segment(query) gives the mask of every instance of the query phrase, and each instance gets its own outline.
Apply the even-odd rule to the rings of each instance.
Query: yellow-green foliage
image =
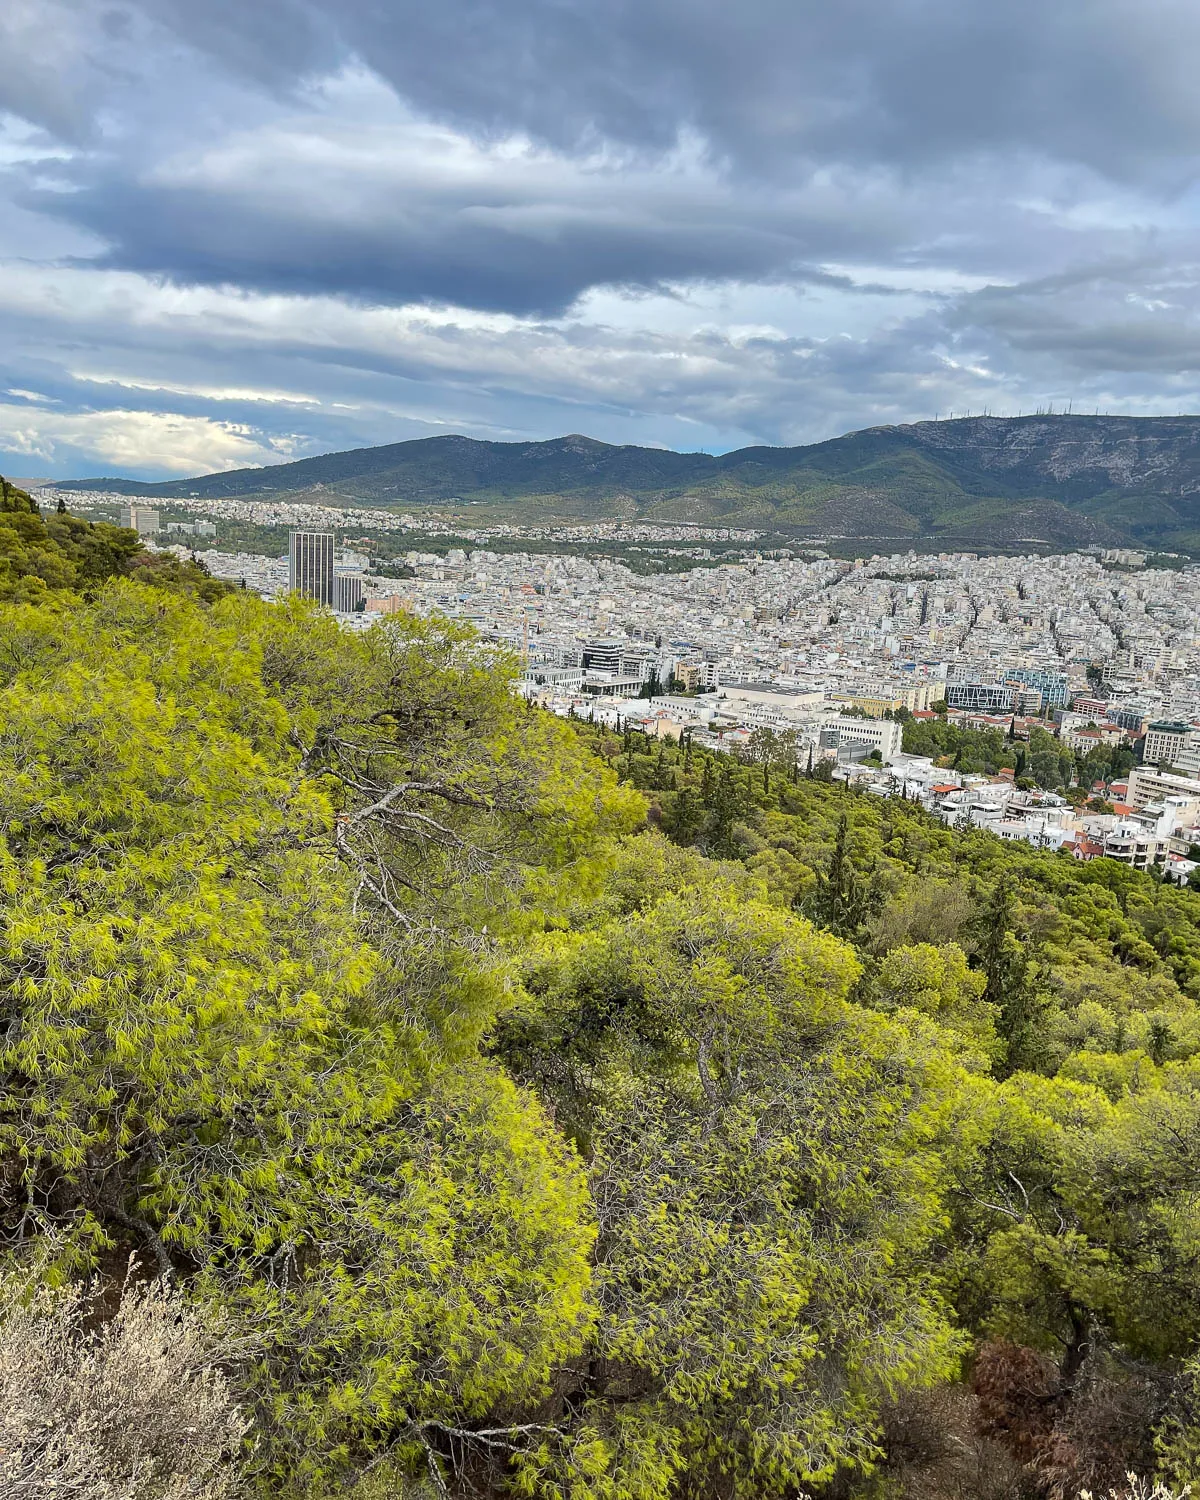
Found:
[[[603,1476],[601,1495],[669,1494],[678,1474],[705,1493],[768,1497],[874,1456],[880,1401],[906,1385],[933,1383],[954,1368],[959,1345],[926,1264],[942,1219],[938,1139],[957,1077],[937,1032],[920,1021],[889,1020],[847,1002],[859,968],[845,945],[753,897],[735,901],[730,882],[702,862],[662,861],[657,889],[643,849],[632,854],[641,885],[635,910],[547,944],[526,968],[530,1000],[501,1024],[500,1055],[543,1090],[585,1151],[599,1217],[597,1367],[579,1375],[579,1428],[539,1481],[553,1494],[578,1469]]]
[[[429,883],[453,874],[472,828],[492,842],[478,873],[465,867],[449,920],[493,906],[501,922],[521,889],[523,854],[561,863],[577,840],[627,826],[639,799],[617,791],[560,726],[524,725],[527,714],[459,631],[430,629],[425,657],[419,627],[403,620],[365,639],[346,639],[309,607],[282,611],[234,598],[215,611],[124,583],[51,615],[16,605],[4,611],[0,738],[0,876],[5,890],[0,952],[9,1018],[3,1046],[3,1228],[11,1243],[53,1231],[60,1270],[92,1262],[105,1246],[132,1239],[166,1262],[198,1270],[198,1287],[249,1320],[267,1353],[256,1376],[266,1467],[300,1478],[331,1471],[401,1424],[453,1423],[540,1393],[556,1363],[578,1348],[593,1315],[589,1290],[593,1217],[579,1167],[534,1100],[481,1060],[450,1067],[438,1021],[478,1036],[500,992],[487,951],[476,954],[477,977],[446,935],[427,935],[408,971],[401,952],[372,947],[355,853],[333,837],[362,803],[352,783],[387,761],[453,789],[442,845],[425,838],[419,809],[366,848],[416,925],[431,923]],[[381,732],[370,762],[310,754],[335,711],[349,734],[368,732],[382,692],[409,703],[405,670],[437,689],[431,705],[458,725]],[[305,703],[296,702],[297,662],[315,683]],[[522,805],[506,812],[499,790],[516,779]],[[356,722],[338,698],[358,684]],[[433,986],[430,954],[452,957]]]
[[[1164,1473],[1190,1477],[1197,1447],[1194,1360],[1200,1337],[1200,896],[945,829],[917,811],[807,780],[777,744],[748,767],[608,738],[595,743],[512,694],[513,659],[455,622],[398,616],[351,635],[310,603],[228,595],[211,603],[125,579],[73,589],[17,567],[0,610],[0,1227],[4,1251],[58,1281],[139,1255],[221,1309],[243,1356],[230,1369],[254,1426],[248,1472],[264,1493],[300,1500],[507,1491],[574,1500],[778,1500],[870,1468],[881,1454],[883,1412],[894,1396],[953,1377],[971,1336],[1016,1338],[1058,1366],[1056,1402],[1073,1401],[1098,1350],[1154,1365],[1174,1397],[1156,1408]]]

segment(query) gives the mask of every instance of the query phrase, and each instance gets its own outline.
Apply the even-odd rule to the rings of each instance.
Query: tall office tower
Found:
[[[337,572],[334,578],[334,608],[340,613],[354,613],[363,611],[365,607],[365,580],[362,572]]]
[[[317,600],[330,608],[334,603],[334,561],[335,539],[333,532],[292,531],[289,540],[289,590]]]

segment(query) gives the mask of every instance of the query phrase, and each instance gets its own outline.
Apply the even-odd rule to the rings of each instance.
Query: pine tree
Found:
[[[826,871],[817,875],[816,886],[808,897],[796,903],[813,922],[843,938],[852,939],[859,934],[868,917],[880,906],[879,893],[871,883],[860,878],[850,855],[848,821],[844,812],[839,819],[834,845]]]
[[[710,812],[708,840],[711,851],[720,856],[732,856],[737,852],[732,835],[733,825],[741,808],[741,797],[730,767],[726,765],[717,779],[709,802]]]
[[[1047,998],[1039,983],[1040,971],[1028,934],[1020,931],[1015,899],[1010,885],[1000,881],[974,922],[977,939],[975,962],[987,979],[982,999],[996,1008],[999,1018],[999,1030],[1005,1046],[1004,1056],[997,1070],[1002,1077],[1037,1065],[1043,1051]]]
[[[685,846],[692,845],[705,824],[706,816],[703,804],[693,789],[685,786],[678,794],[665,820],[668,831],[676,842]]]

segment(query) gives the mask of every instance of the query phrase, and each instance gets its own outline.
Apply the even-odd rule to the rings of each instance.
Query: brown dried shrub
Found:
[[[1032,1349],[1004,1341],[983,1343],[975,1359],[971,1385],[977,1400],[978,1425],[981,1435],[1000,1441],[1021,1463],[1033,1463],[1043,1456],[1052,1434],[1056,1415],[1057,1379],[1055,1367],[1049,1359]]]
[[[873,1483],[854,1492],[861,1500],[1035,1500],[1039,1492],[1029,1472],[995,1439],[980,1434],[977,1398],[967,1386],[955,1385],[904,1394],[885,1412],[883,1441],[886,1457]]]
[[[1155,1466],[1154,1429],[1164,1401],[1163,1383],[1152,1370],[1117,1365],[1102,1355],[1089,1360],[1059,1410],[1057,1421],[1034,1465],[1044,1481],[1048,1500],[1075,1500],[1081,1491],[1120,1494],[1129,1485],[1128,1475],[1151,1473]]]
[[[223,1352],[213,1334],[175,1292],[162,1281],[140,1286],[128,1283],[113,1317],[89,1327],[96,1287],[29,1285],[11,1275],[0,1278],[0,1500],[24,1500],[44,1496],[60,1500],[232,1500],[239,1490],[240,1454],[247,1427],[216,1364]]]

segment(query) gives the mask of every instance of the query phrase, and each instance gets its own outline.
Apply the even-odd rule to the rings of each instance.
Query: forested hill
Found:
[[[323,494],[327,498],[401,506],[479,501],[535,520],[549,515],[727,522],[783,528],[802,536],[894,540],[925,538],[956,545],[1129,543],[1200,550],[1200,417],[1144,418],[1056,415],[1014,418],[972,418],[873,428],[802,448],[745,448],[721,456],[606,444],[576,435],[539,443],[498,443],[446,436],[331,454],[268,468],[242,470],[157,485],[103,478],[79,483],[134,495],[169,497]]]
[[[91,593],[116,576],[135,579],[171,591],[197,594],[210,602],[228,592],[231,586],[212,578],[201,563],[147,550],[134,530],[71,516],[63,502],[46,518],[32,497],[0,476],[0,602],[54,603],[79,592]]]
[[[1124,1475],[1161,1476],[1174,1500],[1200,1480],[1200,895],[1103,859],[1090,864],[945,825],[919,807],[854,791],[800,765],[794,737],[759,732],[743,759],[555,719],[512,692],[519,664],[459,622],[400,613],[352,634],[309,600],[263,600],[138,567],[134,534],[51,515],[7,488],[0,513],[0,1418],[0,1496],[220,1500],[1067,1500],[1145,1497]]]

